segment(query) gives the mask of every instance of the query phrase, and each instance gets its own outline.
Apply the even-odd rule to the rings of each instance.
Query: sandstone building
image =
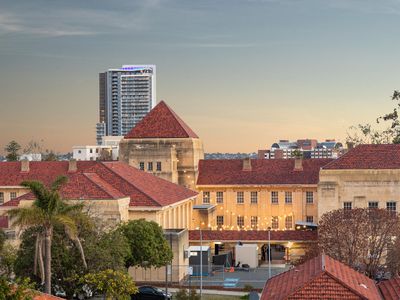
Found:
[[[318,206],[318,216],[320,217],[325,213],[332,210],[341,208],[350,209],[357,207],[384,208],[393,211],[398,211],[398,203],[400,199],[400,145],[395,145],[360,145],[354,148],[341,157],[322,167],[319,175],[318,192],[319,203]]]
[[[198,172],[198,161],[204,158],[203,144],[199,138],[169,106],[162,100],[151,112],[129,132],[120,143],[120,150],[119,157],[120,161],[127,163],[132,166],[183,186],[194,189],[196,183]]]

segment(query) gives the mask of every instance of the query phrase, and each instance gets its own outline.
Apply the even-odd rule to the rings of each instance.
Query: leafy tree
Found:
[[[7,161],[17,161],[19,156],[19,154],[18,153],[21,148],[21,146],[14,140],[7,144],[6,147],[4,149],[7,153],[6,157]]]
[[[80,252],[73,241],[69,239],[65,239],[65,234],[63,226],[55,226],[53,231],[52,252],[52,281],[55,286],[54,291],[59,290],[63,290],[66,294],[67,299],[72,299],[73,294],[82,292],[83,285],[80,278],[89,272],[95,272],[102,271],[106,269],[125,270],[125,259],[130,253],[130,247],[125,237],[119,230],[115,230],[104,232],[98,229],[98,224],[94,224],[92,220],[83,215],[77,222],[78,235],[82,241],[82,245],[87,263],[88,269],[82,268],[82,261]],[[37,228],[32,228],[25,230],[21,237],[21,243],[18,253],[15,265],[15,273],[19,276],[28,276],[34,281],[40,284],[40,280],[31,267],[34,263],[36,234]]]
[[[318,238],[320,249],[326,254],[352,267],[363,271],[372,278],[376,278],[382,268],[386,267],[383,262],[389,260],[387,250],[393,247],[394,241],[400,237],[400,221],[398,215],[384,209],[357,208],[350,210],[339,209],[331,211],[324,214],[321,218],[319,223]]]
[[[15,300],[32,300],[36,293],[33,289],[33,284],[30,283],[28,279],[21,280],[17,280],[16,283],[11,282],[4,276],[0,276],[0,299]]]
[[[46,150],[45,153],[42,153],[42,161],[57,161],[58,159],[57,155],[51,150]]]
[[[400,108],[400,92],[396,89],[391,97],[391,99],[398,102],[392,112],[379,117],[376,120],[377,125],[382,122],[389,122],[390,126],[383,130],[378,129],[374,129],[372,125],[368,123],[366,124],[359,124],[355,126],[350,126],[350,130],[347,134],[346,141],[354,145],[363,144],[389,144],[391,143],[396,144],[400,143],[400,121],[399,117],[398,112]]]
[[[131,298],[130,296],[134,294],[138,291],[132,278],[126,271],[117,271],[109,269],[95,273],[89,273],[85,275],[82,279],[82,283],[87,285],[94,291],[105,295],[105,299],[108,300],[116,299],[121,300],[127,300]]]
[[[168,243],[165,238],[161,227],[155,221],[147,221],[144,219],[130,221],[121,225],[120,224],[120,229],[127,239],[130,245],[131,253],[126,262],[127,267],[131,266],[148,267],[154,267],[158,268],[166,265],[172,261],[173,253]]]
[[[33,153],[41,153],[42,151],[42,146],[40,142],[34,140],[30,140],[32,141],[29,141],[25,148],[24,147],[23,152],[24,154]]]
[[[36,199],[31,207],[27,207],[17,208],[9,211],[9,215],[12,219],[13,224],[22,228],[36,227],[35,255],[33,267],[35,271],[38,264],[41,273],[41,277],[44,281],[46,293],[51,293],[51,279],[52,275],[51,268],[52,257],[51,248],[55,226],[60,226],[64,228],[67,236],[74,241],[80,251],[84,268],[86,263],[81,243],[77,235],[77,228],[74,216],[82,211],[82,205],[68,205],[62,201],[58,191],[63,183],[68,179],[65,177],[60,177],[54,181],[49,189],[45,187],[42,183],[35,181],[26,181],[21,183],[21,185],[30,188],[31,192],[35,195]],[[44,251],[44,259],[42,254]]]

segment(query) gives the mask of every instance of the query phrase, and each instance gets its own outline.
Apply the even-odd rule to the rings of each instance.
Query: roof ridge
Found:
[[[161,207],[164,205],[162,205],[156,200],[151,196],[149,195],[141,189],[134,185],[122,176],[113,170],[112,169],[112,168],[106,165],[106,162],[101,162],[101,166],[102,165],[112,172],[112,173],[116,175],[123,180],[132,186],[140,192],[151,199],[151,200],[159,206]],[[113,162],[107,162],[113,164],[115,163]],[[129,167],[133,168],[132,166],[126,165]],[[147,174],[148,173],[144,172],[145,173]],[[136,167],[135,169],[137,170]],[[130,195],[129,196],[130,198]]]
[[[348,289],[356,294],[363,299],[368,300],[372,300],[374,299],[370,299],[364,295],[360,293],[360,292],[353,288],[343,281],[329,271],[328,270],[324,270],[324,274],[325,273],[334,280],[342,285]],[[365,275],[360,273],[360,274],[365,276]],[[358,271],[353,270],[356,272]],[[370,288],[368,287],[367,287],[368,289]],[[378,288],[377,290],[379,290]]]
[[[345,157],[349,155],[348,154],[361,145],[357,145],[357,146],[347,151],[347,152],[335,159],[334,159],[325,165],[320,168],[323,169],[324,169],[332,164],[333,164],[341,160]]]

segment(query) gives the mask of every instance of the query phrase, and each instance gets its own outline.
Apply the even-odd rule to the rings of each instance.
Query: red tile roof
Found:
[[[384,299],[387,300],[396,300],[400,299],[400,277],[396,277],[389,280],[386,280],[379,283],[378,286]]]
[[[8,216],[0,216],[0,228],[9,228]]]
[[[255,230],[240,231],[236,230],[202,230],[202,239],[205,241],[268,241],[268,231],[264,230],[259,231]],[[303,231],[287,230],[285,231],[271,231],[271,240],[276,241],[312,241],[317,240],[317,231]],[[200,241],[200,234],[199,230],[189,230],[189,241]]]
[[[365,145],[360,145],[352,149],[342,156],[330,163],[323,167],[323,169],[400,169],[400,144],[385,144],[375,145],[367,144]]]
[[[381,300],[382,298],[376,285],[373,280],[349,267],[325,255],[321,255],[310,260],[303,264],[283,273],[277,275],[268,280],[265,285],[262,293],[261,300],[302,299],[341,299],[358,299]]]
[[[121,162],[83,162],[77,161],[77,172],[68,172],[68,162],[30,162],[30,172],[20,172],[21,162],[12,162],[0,163],[0,186],[19,186],[23,180],[38,180],[50,185],[58,176],[63,175],[68,176],[68,182],[59,190],[64,199],[82,199],[89,200],[130,198],[130,206],[154,206],[159,207],[172,204],[190,198],[194,197],[198,194],[193,191],[127,165]],[[35,195],[28,193],[3,204],[2,206],[17,206],[21,200],[33,200]]]
[[[319,180],[319,172],[321,167],[332,161],[332,159],[304,159],[302,163],[303,165],[303,170],[294,170],[295,159],[252,159],[251,162],[252,171],[243,171],[243,160],[239,159],[221,159],[219,160],[201,160],[199,164],[199,173],[197,185],[234,185],[257,184],[263,185],[278,184],[317,184]]]
[[[127,135],[126,133],[125,139],[144,138],[198,138],[197,134],[193,132],[191,128],[163,101],[162,101],[154,107]]]

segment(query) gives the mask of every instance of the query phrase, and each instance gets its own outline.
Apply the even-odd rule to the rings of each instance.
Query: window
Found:
[[[311,191],[306,191],[306,203],[308,204],[312,204],[314,201],[314,193]]]
[[[313,217],[314,216],[306,216],[306,222],[313,223],[314,222]]]
[[[153,171],[153,162],[148,162],[148,171]]]
[[[17,198],[17,196],[16,192],[10,192],[10,198],[11,200]]]
[[[244,192],[237,192],[237,203],[239,204],[243,204],[244,202]]]
[[[217,226],[222,227],[224,224],[224,216],[220,215],[216,217],[216,220]]]
[[[258,226],[258,217],[256,216],[251,216],[251,227],[253,228],[257,228]]]
[[[292,204],[292,192],[285,192],[285,204]]]
[[[78,153],[81,154],[81,150],[78,150]]]
[[[156,166],[156,170],[159,171],[163,170],[162,169],[162,167],[161,162],[157,162]]]
[[[272,219],[272,223],[271,225],[272,229],[278,229],[279,227],[279,221],[278,216],[273,216]]]
[[[203,192],[203,203],[208,204],[210,203],[210,192],[206,191],[207,192]]]
[[[90,153],[93,153],[93,149],[91,147],[90,149]]]
[[[278,204],[279,200],[278,199],[278,192],[276,191],[271,191],[271,203],[274,204]]]
[[[387,202],[386,205],[387,210],[391,212],[396,212],[396,202],[392,202],[394,201],[390,202]]]
[[[241,228],[244,227],[244,216],[237,216],[237,226]]]
[[[145,166],[144,162],[140,162],[139,165],[139,169],[143,171],[144,169],[144,164]]]
[[[344,210],[351,210],[352,208],[352,202],[344,202],[343,206]]]
[[[368,203],[368,208],[373,209],[378,208],[378,202],[376,201],[372,201]]]
[[[96,149],[96,153],[99,153],[99,149],[97,147]]]
[[[292,229],[292,226],[293,220],[292,216],[286,216],[285,221],[285,228],[288,229]]]
[[[219,191],[217,191],[216,194],[216,202],[219,203],[223,203],[223,192]]]
[[[3,204],[4,202],[4,193],[2,192],[0,192],[0,204]]]
[[[252,191],[251,194],[251,203],[253,204],[257,204],[258,202],[258,192],[256,191]]]

